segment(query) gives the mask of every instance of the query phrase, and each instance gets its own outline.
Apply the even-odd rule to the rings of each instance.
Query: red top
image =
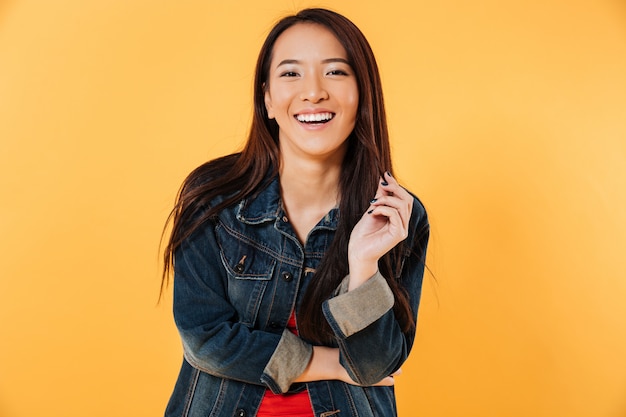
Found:
[[[257,414],[257,417],[271,417],[278,416],[301,417],[314,417],[312,407],[308,393],[306,389],[295,394],[275,394],[267,389]],[[295,312],[293,311],[286,327],[294,334],[298,335],[296,324]]]

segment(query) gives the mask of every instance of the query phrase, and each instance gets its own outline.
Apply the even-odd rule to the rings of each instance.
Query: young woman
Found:
[[[362,33],[347,18],[325,9],[308,9],[279,21],[269,34],[259,54],[254,83],[255,112],[248,140],[243,151],[211,161],[194,170],[183,184],[172,216],[173,230],[165,252],[164,286],[171,268],[174,272],[174,316],[184,346],[184,362],[166,412],[166,416],[310,417],[315,416],[396,416],[393,381],[413,344],[429,228],[424,206],[394,180],[379,73],[372,51]]]

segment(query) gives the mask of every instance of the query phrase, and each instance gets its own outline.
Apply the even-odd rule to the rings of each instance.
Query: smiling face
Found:
[[[269,118],[275,119],[279,127],[279,144],[282,159],[297,158],[342,161],[347,147],[347,139],[355,126],[359,96],[357,81],[351,67],[348,63],[346,51],[333,33],[321,25],[310,23],[299,23],[285,30],[278,38],[273,47],[271,64],[265,92],[265,104]]]

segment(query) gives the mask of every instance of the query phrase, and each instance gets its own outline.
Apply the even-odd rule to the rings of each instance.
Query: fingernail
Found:
[[[375,198],[371,200],[370,199],[370,204],[372,204],[376,202],[378,200]]]
[[[386,181],[384,179],[381,183],[382,186],[387,186],[390,184]]]
[[[386,175],[393,178],[390,172],[388,171],[386,171]]]
[[[375,210],[371,209],[373,210],[370,210],[366,213],[369,214],[373,214],[371,213]]]

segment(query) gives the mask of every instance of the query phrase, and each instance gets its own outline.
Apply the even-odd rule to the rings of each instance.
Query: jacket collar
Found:
[[[285,214],[282,205],[282,199],[280,193],[280,183],[278,175],[269,181],[268,185],[252,196],[242,200],[237,207],[236,216],[239,221],[249,224],[260,224],[266,222],[274,221],[279,218],[282,218]],[[337,224],[339,217],[339,212],[338,208],[334,208],[320,221],[320,226],[330,229],[336,229]]]
[[[282,202],[280,194],[280,188],[279,177],[277,176],[270,180],[267,186],[252,196],[244,199],[240,202],[237,211],[237,219],[248,224],[259,224],[265,222],[274,220],[279,216],[282,211]]]

